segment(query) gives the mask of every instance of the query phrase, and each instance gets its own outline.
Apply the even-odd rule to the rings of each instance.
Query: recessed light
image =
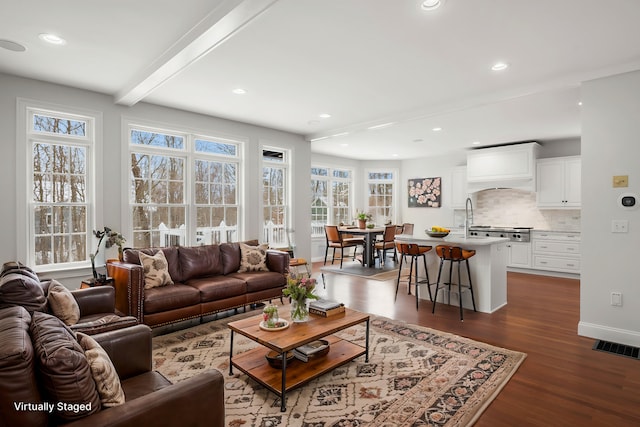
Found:
[[[505,62],[496,62],[491,68],[491,70],[496,71],[501,71],[507,69],[509,66],[509,64]]]
[[[247,90],[242,88],[236,88],[231,91],[235,94],[241,95],[247,93]]]
[[[392,154],[392,157],[396,157],[400,156],[396,153]]]
[[[64,45],[66,44],[66,40],[54,34],[47,33],[43,33],[39,35],[40,39],[48,43],[56,45]]]
[[[389,123],[385,123],[368,127],[368,128],[366,129],[371,130],[379,129],[391,126],[395,124],[395,122],[387,122]]]
[[[433,130],[431,131],[438,132],[442,130],[442,128],[440,127],[435,127],[431,129]]]
[[[350,145],[346,143],[342,143],[341,146],[343,147],[347,147]]]
[[[322,113],[317,116],[324,119],[332,117],[331,116],[331,114],[326,113]]]
[[[479,141],[476,141],[472,142],[472,145],[480,145],[480,142]]]
[[[441,6],[444,0],[423,0],[421,4],[421,8],[424,10],[429,11],[435,10]]]
[[[582,106],[583,105],[581,100],[580,102],[579,100],[578,105],[578,106]]]
[[[0,47],[11,51],[18,52],[22,52],[26,51],[26,47],[16,42],[4,39],[0,39]]]

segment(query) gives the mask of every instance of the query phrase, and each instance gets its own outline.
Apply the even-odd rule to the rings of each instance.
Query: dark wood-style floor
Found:
[[[401,283],[398,299],[394,302],[395,280],[379,281],[344,275],[326,274],[326,289],[323,289],[320,273],[321,263],[314,263],[313,275],[319,279],[318,294],[344,303],[351,308],[452,333],[494,345],[527,353],[527,358],[513,377],[476,423],[477,427],[572,426],[640,426],[640,360],[591,350],[595,340],[577,336],[580,288],[578,280],[508,272],[508,305],[492,314],[478,313],[465,309],[464,322],[459,321],[458,307],[438,304],[435,316],[431,312],[431,301],[421,299],[419,310],[415,309],[415,295],[407,295],[406,283]]]

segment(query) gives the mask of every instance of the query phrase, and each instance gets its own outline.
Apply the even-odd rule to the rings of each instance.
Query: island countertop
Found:
[[[485,246],[508,242],[509,238],[495,237],[471,237],[467,238],[462,234],[452,233],[443,238],[431,237],[426,235],[418,237],[414,235],[399,234],[395,236],[395,239],[402,242],[419,244],[432,245],[444,244],[451,245],[457,245],[465,248],[470,247]]]

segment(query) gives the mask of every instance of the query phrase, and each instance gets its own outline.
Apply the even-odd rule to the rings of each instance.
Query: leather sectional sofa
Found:
[[[172,425],[222,427],[225,421],[224,396],[224,377],[218,370],[211,370],[174,385],[158,372],[152,370],[152,331],[147,325],[136,325],[92,335],[110,359],[124,393],[124,401],[116,406],[105,403],[102,395],[98,396],[95,375],[89,367],[87,357],[79,345],[77,336],[57,318],[42,312],[28,312],[23,306],[11,306],[0,309],[0,426],[11,426],[131,426]]]
[[[163,248],[125,249],[122,261],[110,260],[107,264],[107,272],[114,280],[113,284],[116,290],[116,308],[126,314],[135,317],[138,321],[154,328],[191,319],[200,319],[204,316],[276,298],[281,298],[289,266],[289,255],[285,252],[266,250],[266,265],[268,271],[238,272],[242,257],[240,243],[223,243],[218,245],[187,247],[180,246]],[[145,289],[145,273],[141,263],[139,253],[154,255],[161,250],[167,262],[169,273],[174,284]],[[248,241],[242,243],[252,246],[258,246],[258,241]]]

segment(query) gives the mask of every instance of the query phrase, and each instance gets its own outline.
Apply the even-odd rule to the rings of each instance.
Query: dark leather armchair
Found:
[[[211,370],[186,380],[173,384],[158,372],[152,370],[152,331],[147,325],[138,325],[92,335],[109,356],[117,372],[125,397],[125,402],[117,406],[100,409],[80,418],[66,421],[57,416],[55,412],[20,410],[15,406],[15,402],[26,402],[36,405],[52,400],[44,393],[50,380],[45,383],[40,360],[34,342],[32,316],[21,305],[0,309],[0,424],[10,426],[91,426],[192,426],[223,427],[225,423],[224,392],[224,377],[218,370]],[[64,325],[56,320],[58,324],[47,336],[53,339],[65,334]],[[78,355],[60,363],[60,371],[68,375],[68,367]],[[81,381],[82,373],[77,371],[74,377]],[[56,371],[55,363],[47,368]],[[59,335],[56,328],[60,328]]]

